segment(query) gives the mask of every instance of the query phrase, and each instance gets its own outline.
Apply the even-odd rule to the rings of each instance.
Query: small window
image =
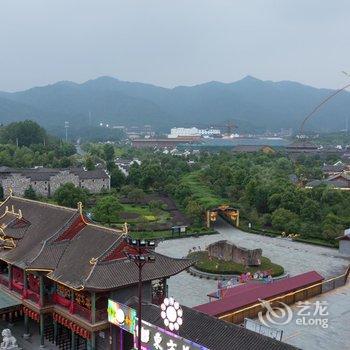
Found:
[[[36,185],[37,183],[35,180],[34,184]]]

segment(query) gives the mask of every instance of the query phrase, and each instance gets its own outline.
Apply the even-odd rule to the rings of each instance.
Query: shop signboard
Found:
[[[130,333],[135,334],[136,324],[137,319],[136,314],[136,310],[131,308],[126,305],[119,303],[109,299],[108,302],[108,310],[107,308],[108,316],[108,321],[113,324],[117,326]]]
[[[205,347],[184,338],[172,332],[159,327],[142,320],[141,338],[142,346],[142,350],[210,350]],[[135,349],[137,346],[137,328],[136,326],[135,337]]]

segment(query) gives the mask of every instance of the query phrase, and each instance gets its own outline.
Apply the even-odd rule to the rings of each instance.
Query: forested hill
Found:
[[[331,93],[331,90],[319,89],[293,82],[286,81],[278,82],[264,81],[248,76],[244,79],[231,83],[212,82],[189,87],[180,86],[172,89],[163,88],[148,84],[127,82],[109,77],[103,77],[80,84],[69,82],[59,82],[55,84],[14,93],[0,92],[0,121],[4,123],[16,120],[33,119],[48,127],[62,125],[65,120],[72,122],[85,124],[89,122],[89,113],[91,113],[91,123],[96,124],[102,121],[117,125],[142,125],[149,124],[156,128],[168,128],[172,126],[196,124],[204,125],[222,124],[226,119],[235,120],[241,130],[276,130],[280,128],[298,128],[303,118],[314,106]],[[345,122],[350,110],[350,93],[342,92],[327,104],[308,124],[308,128],[319,131],[337,131],[345,128]]]

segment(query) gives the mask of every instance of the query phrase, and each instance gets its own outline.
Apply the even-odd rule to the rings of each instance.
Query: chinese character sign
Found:
[[[108,310],[107,308],[108,316],[108,321],[113,324],[133,334],[135,333],[136,321],[136,310],[133,309],[125,305],[121,304],[109,299],[108,302]]]
[[[141,337],[142,345],[142,349],[149,350],[208,350],[207,348],[193,342],[189,340],[183,338],[171,332],[143,321],[142,322]],[[137,339],[138,333],[136,327],[135,334],[135,344],[137,343]]]

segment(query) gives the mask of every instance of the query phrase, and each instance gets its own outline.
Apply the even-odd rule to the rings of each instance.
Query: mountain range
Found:
[[[0,122],[5,123],[27,119],[32,119],[49,128],[63,126],[65,120],[75,125],[90,124],[97,125],[101,122],[113,125],[139,126],[148,124],[159,130],[165,130],[171,127],[196,125],[201,126],[222,125],[228,120],[234,121],[240,130],[252,131],[278,130],[282,128],[291,128],[297,130],[303,119],[316,105],[334,91],[329,89],[320,89],[289,81],[274,82],[261,80],[248,76],[231,84],[214,81],[194,86],[179,86],[171,89],[142,83],[122,81],[111,77],[102,77],[79,84],[67,81],[17,92],[0,92]],[[321,109],[306,125],[306,129],[317,131],[337,131],[345,128],[346,120],[350,113],[350,93],[343,91]]]

